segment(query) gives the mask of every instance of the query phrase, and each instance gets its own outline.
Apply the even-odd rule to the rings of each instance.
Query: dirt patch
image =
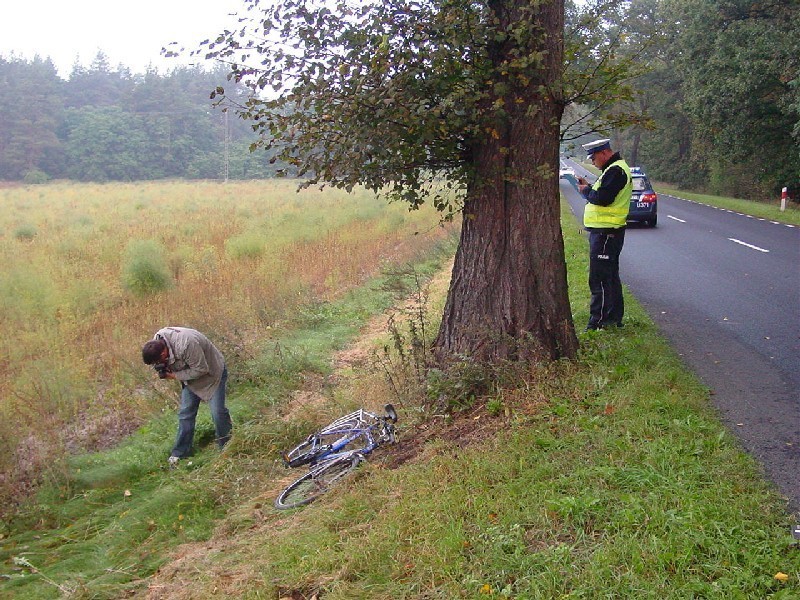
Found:
[[[399,438],[397,445],[390,448],[383,462],[387,468],[397,468],[407,463],[422,459],[430,442],[437,439],[446,442],[451,449],[461,449],[494,436],[497,432],[505,427],[506,420],[499,416],[491,416],[486,413],[485,405],[481,403],[454,415],[435,417],[412,426],[405,430]]]
[[[291,518],[290,514],[276,520],[273,502],[278,493],[299,476],[297,472],[291,471],[272,481],[272,485],[258,496],[236,509],[235,520],[246,519],[249,524],[244,530],[234,530],[227,519],[221,523],[208,541],[183,544],[176,549],[170,561],[162,566],[144,585],[142,592],[134,594],[152,600],[195,600],[208,597],[223,598],[240,596],[243,583],[257,580],[264,575],[254,565],[226,560],[229,552],[237,554],[239,548],[258,543],[258,538],[264,536],[265,528],[284,528]]]
[[[296,390],[281,411],[281,418],[286,421],[293,421],[302,417],[307,419],[313,414],[318,412],[330,401],[332,391],[341,385],[355,373],[366,370],[370,365],[376,342],[386,334],[390,313],[374,316],[362,330],[358,339],[350,346],[334,354],[332,361],[333,375],[326,377],[314,374],[307,375],[301,389]]]

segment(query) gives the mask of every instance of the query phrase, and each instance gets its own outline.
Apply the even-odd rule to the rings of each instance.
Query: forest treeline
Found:
[[[654,179],[699,191],[754,200],[776,199],[785,185],[800,199],[800,2],[796,0],[632,0],[628,2],[602,2],[597,10],[604,22],[595,49],[599,48],[621,62],[626,61],[635,93],[610,111],[634,111],[643,117],[641,124],[608,132],[631,164],[643,166]],[[568,1],[566,47],[586,30],[586,12]],[[569,106],[564,121],[568,127],[571,114]]]
[[[250,153],[249,146],[256,138],[248,124],[212,105],[210,94],[215,87],[226,83],[226,68],[177,67],[163,74],[155,70],[136,75],[122,65],[113,69],[101,51],[88,68],[75,65],[68,79],[60,79],[52,60],[37,57],[32,60],[0,57],[0,145],[0,180],[40,182],[50,179],[68,179],[93,182],[148,180],[167,178],[209,179],[245,179],[270,177],[276,170],[264,152]]]
[[[683,187],[752,199],[774,199],[783,186],[800,189],[800,3],[796,0],[634,0],[593,5],[595,21],[589,9],[567,1],[566,43],[587,52],[612,55],[636,93],[618,99],[618,113],[636,113],[641,117],[618,127],[598,128],[595,135],[609,135],[631,163],[645,167],[653,178]],[[209,94],[221,84],[229,97],[248,93],[226,80],[227,68],[180,67],[163,74],[155,70],[135,75],[123,66],[112,68],[101,52],[89,67],[75,66],[68,79],[60,79],[50,59],[0,58],[0,180],[36,182],[64,178],[85,181],[122,181],[170,178],[257,178],[274,176],[278,168],[263,150],[248,151],[256,137],[248,123],[213,106]],[[583,116],[598,111],[589,98],[567,109],[564,121],[564,149],[586,137]],[[583,58],[567,52],[567,60],[577,64]],[[597,36],[595,45],[585,43],[589,36]]]

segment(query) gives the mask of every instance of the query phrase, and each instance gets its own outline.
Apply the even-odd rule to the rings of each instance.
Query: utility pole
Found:
[[[229,175],[229,145],[230,141],[229,118],[229,113],[226,108],[224,111],[224,182],[228,183]]]

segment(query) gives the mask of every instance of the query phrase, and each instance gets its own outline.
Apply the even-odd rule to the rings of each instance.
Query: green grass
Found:
[[[68,474],[47,488],[27,513],[6,524],[0,544],[0,597],[41,598],[113,598],[146,593],[150,575],[184,542],[204,541],[204,546],[186,546],[187,564],[156,582],[180,597],[306,598],[343,599],[464,598],[569,599],[800,598],[800,552],[790,536],[785,502],[762,478],[755,462],[743,453],[710,408],[708,391],[690,374],[633,297],[626,297],[627,326],[622,330],[581,333],[580,361],[531,368],[514,388],[500,389],[462,418],[430,418],[427,425],[441,430],[421,447],[415,459],[389,469],[377,458],[313,505],[291,512],[274,511],[270,505],[285,473],[275,460],[276,453],[306,435],[311,424],[277,419],[274,413],[307,371],[329,375],[328,356],[355,335],[358,325],[391,301],[375,284],[356,289],[343,301],[306,306],[288,329],[248,366],[250,385],[239,390],[231,403],[238,433],[222,456],[207,447],[190,464],[169,472],[162,464],[173,433],[174,415],[170,409],[115,451],[75,459]],[[587,321],[586,243],[566,206],[562,214],[575,323]],[[414,406],[401,406],[398,451],[412,443]],[[210,443],[211,423],[205,420],[198,431]],[[361,385],[373,375],[355,374]],[[789,575],[785,583],[773,577],[779,572]]]
[[[637,303],[629,297],[629,324],[624,330],[593,332],[581,336],[581,364],[531,372],[527,393],[515,403],[506,401],[511,414],[496,423],[498,432],[467,448],[439,439],[427,445],[420,460],[389,471],[374,463],[322,500],[287,517],[274,515],[257,533],[234,541],[216,569],[191,584],[196,594],[211,589],[218,573],[236,570],[236,563],[252,563],[257,574],[240,583],[235,594],[255,598],[277,598],[295,591],[330,599],[465,598],[794,598],[800,596],[800,555],[791,537],[784,501],[764,482],[754,461],[743,453],[709,408],[708,393],[687,371]],[[565,212],[567,249],[576,322],[585,322],[585,243]],[[790,575],[785,583],[774,578],[780,572]]]
[[[172,277],[166,260],[164,248],[155,240],[132,240],[126,246],[125,259],[122,270],[122,281],[125,288],[137,296],[145,296],[167,290],[172,284]]]

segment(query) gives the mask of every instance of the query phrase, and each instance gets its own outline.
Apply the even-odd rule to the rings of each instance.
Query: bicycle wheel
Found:
[[[325,492],[340,479],[357,467],[364,459],[362,455],[355,453],[330,461],[314,468],[285,488],[275,500],[275,507],[279,509],[287,509],[301,506],[309,503]]]
[[[357,428],[364,424],[363,409],[344,416],[340,417],[321,429],[318,433],[323,434],[335,431],[340,431]]]

